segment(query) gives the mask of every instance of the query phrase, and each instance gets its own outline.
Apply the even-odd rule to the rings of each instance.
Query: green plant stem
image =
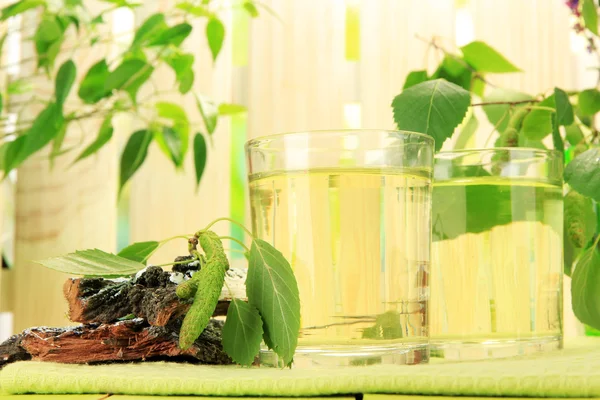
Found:
[[[213,226],[217,223],[223,221],[227,221],[231,223],[236,225],[244,230],[250,237],[254,238],[254,236],[251,231],[250,231],[242,224],[230,218],[226,217],[222,217],[217,219],[213,221],[204,228],[196,233],[197,236],[203,232],[207,231]]]
[[[188,236],[182,235],[178,235],[163,240],[159,242],[159,244],[156,249],[155,249],[146,256],[141,262],[143,263],[147,261],[151,256],[155,254],[155,252],[159,250],[162,246],[172,240],[177,239],[184,239],[188,240],[192,235]]]
[[[172,240],[177,239],[183,239],[187,240],[191,238],[194,235],[177,235],[163,240],[158,243],[162,245]]]
[[[233,241],[237,243],[244,248],[249,252],[250,250],[244,243],[236,238],[229,236],[218,236],[218,239],[227,239]]]
[[[247,253],[241,250],[229,248],[225,248],[224,251],[228,252],[232,252],[242,254],[244,254]]]
[[[510,105],[512,106],[521,104],[532,103],[537,103],[541,101],[542,100],[532,99],[531,100],[511,101],[506,101],[484,102],[471,104],[471,107],[481,106],[496,105]],[[553,111],[555,110],[547,107],[539,107],[545,109],[547,108]]]

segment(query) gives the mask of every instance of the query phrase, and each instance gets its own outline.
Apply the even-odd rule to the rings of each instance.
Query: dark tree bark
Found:
[[[7,341],[0,345],[0,367],[11,362],[30,359],[34,360],[81,364],[86,363],[163,360],[195,362],[205,364],[228,364],[233,363],[221,347],[221,335],[222,321],[213,320],[191,347],[183,352],[178,346],[178,334],[181,323],[181,318],[164,326],[152,326],[142,319],[136,319],[109,324],[90,324],[65,328],[32,328],[12,337]]]
[[[175,290],[177,285],[170,280],[171,273],[163,270],[159,267],[149,267],[137,280],[133,279],[122,281],[115,281],[98,278],[68,279],[62,287],[69,306],[69,317],[71,321],[85,323],[110,323],[132,314],[136,317],[145,318],[151,326],[165,326],[169,320],[178,318],[186,313],[190,306],[190,301],[182,301],[177,297]],[[213,316],[221,316],[226,315],[231,298],[221,298]],[[186,269],[179,265],[177,273],[187,273],[195,267]]]

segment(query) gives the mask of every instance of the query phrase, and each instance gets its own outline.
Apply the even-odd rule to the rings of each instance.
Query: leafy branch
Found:
[[[197,184],[202,179],[208,151],[206,141],[214,132],[219,118],[246,111],[243,106],[228,104],[217,104],[204,95],[192,91],[194,80],[194,55],[183,50],[183,46],[194,28],[187,22],[198,19],[206,21],[206,43],[215,61],[221,52],[226,32],[218,13],[225,10],[219,2],[205,1],[200,4],[183,1],[162,13],[153,14],[138,26],[128,47],[111,59],[99,58],[78,81],[77,56],[82,49],[113,42],[117,38],[98,29],[105,23],[103,16],[120,7],[135,8],[136,4],[126,0],[103,0],[109,6],[97,15],[91,15],[81,0],[65,2],[65,7],[58,9],[44,0],[19,0],[1,10],[0,22],[32,10],[39,10],[39,19],[29,40],[33,41],[36,52],[35,57],[19,59],[18,65],[37,62],[35,74],[54,83],[54,90],[47,92],[37,90],[35,96],[31,95],[33,86],[24,78],[8,85],[0,103],[8,105],[1,112],[17,113],[17,121],[9,126],[14,130],[0,137],[0,165],[5,176],[47,145],[52,144],[51,161],[74,149],[63,149],[63,141],[66,131],[84,120],[103,120],[95,138],[76,158],[75,163],[98,152],[112,139],[112,119],[119,114],[133,114],[145,127],[131,134],[121,156],[119,192],[143,164],[149,147],[155,142],[177,168],[182,168],[191,141]],[[203,100],[197,103],[201,123],[194,122],[178,104],[184,101],[148,103],[158,98],[160,92],[153,84],[154,72],[166,65],[174,74],[174,91],[183,98],[193,95]],[[245,0],[234,7],[242,6],[250,17],[257,17],[259,4],[251,0]],[[41,111],[31,119],[23,119],[21,114],[36,104],[43,104]],[[54,65],[60,54],[68,55],[68,59],[58,69]],[[25,100],[13,101],[14,95],[29,94]],[[142,88],[149,94],[140,100],[137,95]],[[63,46],[69,37],[75,45]],[[143,115],[139,112],[141,108],[150,112]],[[0,68],[8,68],[14,65],[4,64]],[[192,129],[197,129],[194,136],[190,137]],[[82,138],[88,135],[82,130]]]
[[[493,129],[487,141],[495,135],[494,147],[520,147],[546,149],[552,148],[564,154],[565,163],[564,179],[568,187],[564,200],[564,239],[565,273],[569,275],[576,259],[573,275],[573,308],[576,316],[583,322],[600,330],[600,303],[597,296],[600,285],[600,258],[597,247],[600,235],[597,231],[597,205],[600,201],[600,133],[594,123],[600,110],[600,92],[597,86],[583,90],[566,90],[556,87],[542,94],[532,95],[493,86],[486,81],[487,87],[475,83],[479,77],[500,73],[516,73],[521,71],[492,47],[480,41],[471,42],[453,53],[440,46],[436,41],[417,37],[445,56],[431,75],[425,70],[412,71],[408,74],[402,91],[392,102],[393,115],[398,129],[417,131],[431,135],[435,140],[436,150],[440,150],[447,140],[458,135],[462,147],[474,134],[478,123],[473,112],[467,121],[463,121],[471,107],[481,107]],[[600,54],[596,44],[598,40],[598,5],[594,0],[568,1],[576,20],[575,28],[588,42],[588,51]],[[511,222],[489,213],[489,209],[496,209],[488,204],[483,212],[469,228],[455,233],[478,232]],[[481,168],[476,171],[485,176],[494,174],[502,160],[501,153],[488,169]],[[482,101],[473,101],[476,95]]]
[[[222,332],[222,347],[234,361],[242,365],[252,365],[259,351],[262,341],[280,357],[286,367],[291,365],[298,340],[300,325],[300,303],[297,282],[289,263],[281,253],[267,242],[253,237],[251,247],[245,253],[248,260],[248,271],[246,283],[247,302],[233,297]],[[97,249],[79,251],[70,254],[40,261],[46,267],[70,274],[110,278],[119,277],[128,277],[145,268],[144,262],[163,244],[173,239],[185,239],[191,259],[200,261],[200,270],[189,279],[179,283],[176,289],[177,296],[182,300],[192,300],[192,304],[184,319],[179,335],[179,346],[185,350],[202,334],[215,310],[221,291],[225,284],[225,275],[230,266],[220,237],[209,229],[216,223],[224,220],[233,221],[227,218],[220,218],[192,235],[181,235],[158,242],[154,241],[135,243],[125,248],[117,256]],[[189,263],[190,259],[184,261],[169,263],[161,266]]]

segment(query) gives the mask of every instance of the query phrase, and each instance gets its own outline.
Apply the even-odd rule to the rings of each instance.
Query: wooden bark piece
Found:
[[[122,280],[109,280],[98,278],[72,278],[67,280],[63,286],[63,290],[69,306],[69,317],[71,321],[85,323],[110,323],[131,314],[137,317],[146,319],[150,325],[159,326],[165,326],[169,321],[185,314],[189,308],[191,301],[180,301],[176,295],[175,290],[177,285],[171,281],[172,274],[187,274],[195,269],[193,265],[186,268],[180,265],[173,273],[164,271],[159,267],[148,267],[138,279]],[[245,284],[246,270],[230,269],[227,274],[225,279],[237,298],[245,298]],[[221,316],[226,315],[231,298],[230,294],[225,289],[213,316]]]
[[[212,320],[206,329],[190,348],[184,351],[179,348],[178,337],[181,320],[164,327],[150,326],[143,319],[139,318],[110,324],[91,324],[66,328],[35,328],[29,329],[0,345],[0,368],[5,364],[16,361],[31,359],[39,361],[46,361],[81,364],[86,363],[157,360],[188,361],[206,364],[232,364],[231,360],[222,349],[221,336],[222,321]]]

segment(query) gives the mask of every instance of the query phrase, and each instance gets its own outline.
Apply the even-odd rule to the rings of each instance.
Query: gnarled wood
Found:
[[[221,338],[222,321],[213,320],[190,348],[184,351],[178,347],[178,334],[181,323],[180,319],[164,327],[151,326],[144,319],[138,318],[111,324],[91,324],[65,328],[33,328],[11,338],[0,346],[0,367],[11,362],[31,359],[35,360],[77,364],[103,362],[163,360],[196,362],[206,364],[228,364],[233,363],[222,349]]]

